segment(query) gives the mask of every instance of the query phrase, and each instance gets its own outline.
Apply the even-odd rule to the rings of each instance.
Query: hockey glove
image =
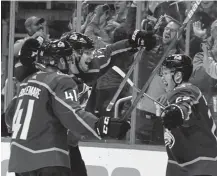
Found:
[[[146,50],[149,51],[155,47],[156,43],[156,38],[152,32],[141,31],[139,30],[135,30],[130,38],[130,40],[129,41],[132,46],[133,47],[137,47],[142,46],[146,47]]]
[[[117,139],[123,139],[125,136],[127,132],[130,128],[130,123],[126,121],[120,121],[119,119],[115,119],[110,117],[102,117],[96,122],[95,127],[95,129],[99,136],[103,137],[101,138],[108,136]]]
[[[27,39],[23,45],[20,51],[19,56],[20,61],[23,65],[29,67],[27,66],[31,66],[36,59],[36,58],[38,55],[38,49],[40,48],[40,44],[38,40],[36,39],[29,38],[31,39]]]
[[[171,129],[176,128],[182,125],[184,121],[183,119],[184,117],[182,109],[177,105],[173,104],[172,104],[168,106],[167,106],[163,112],[162,115],[161,115],[164,127],[170,130]]]

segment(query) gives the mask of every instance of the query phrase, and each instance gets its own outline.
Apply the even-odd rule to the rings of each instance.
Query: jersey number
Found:
[[[27,139],[27,135],[29,130],[30,122],[32,117],[33,109],[34,104],[35,100],[29,100],[27,108],[27,110],[24,120],[23,127],[22,124],[20,123],[23,111],[24,110],[20,108],[23,100],[22,98],[21,100],[19,100],[16,111],[15,112],[13,119],[12,129],[13,133],[12,137],[13,139],[17,138],[17,135],[22,126],[22,130],[21,132],[20,139],[25,140]]]
[[[78,101],[77,95],[75,90],[72,91],[74,92],[69,92],[65,91],[65,98],[67,99],[71,99],[71,101]]]
[[[104,122],[103,128],[103,132],[104,134],[108,134],[108,127],[109,121],[109,117],[105,117]]]

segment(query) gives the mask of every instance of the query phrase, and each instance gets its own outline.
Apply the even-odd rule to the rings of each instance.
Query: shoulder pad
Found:
[[[181,85],[177,87],[169,94],[168,99],[170,103],[175,103],[177,99],[177,98],[182,97],[189,97],[194,104],[196,104],[199,100],[201,98],[202,94],[199,88],[195,86],[190,83],[184,83],[186,84],[181,84]]]

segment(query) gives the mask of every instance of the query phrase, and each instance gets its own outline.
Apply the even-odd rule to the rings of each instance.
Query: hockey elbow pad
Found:
[[[170,130],[171,129],[176,128],[180,126],[184,123],[184,115],[182,110],[179,106],[175,104],[170,104],[172,105],[167,106],[163,112],[161,116],[162,118],[162,120],[164,127]]]
[[[129,123],[126,121],[120,121],[120,120],[109,117],[103,117],[105,116],[101,117],[100,117],[98,121],[97,121],[95,125],[95,129],[97,132],[99,136],[104,137],[109,137],[117,139],[123,139],[126,135],[126,134],[130,128],[130,123]]]

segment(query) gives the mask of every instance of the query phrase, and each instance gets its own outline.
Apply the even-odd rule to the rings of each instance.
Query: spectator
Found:
[[[44,32],[44,25],[43,25],[45,21],[44,18],[39,18],[35,16],[30,16],[25,22],[25,26],[27,33],[27,37],[26,37],[15,42],[14,47],[14,56],[17,57],[18,57],[18,53],[19,53],[23,45],[27,39],[32,38],[38,38],[39,36],[43,38],[44,39],[46,38],[46,34]],[[34,73],[35,69],[33,68],[34,69],[30,69],[24,68],[26,67],[22,65],[18,59],[15,65],[15,67],[14,74],[17,79],[17,80],[21,82],[26,76],[24,73],[28,72],[27,75],[28,75],[33,71]]]
[[[30,38],[38,38],[36,37],[40,36],[45,38],[44,27],[43,25],[45,21],[44,18],[39,18],[35,16],[32,16],[30,17],[26,20],[24,26],[25,24],[25,28],[27,32],[28,36],[23,39],[16,41],[16,43],[14,45],[14,56],[17,57],[20,50],[25,41]]]
[[[136,3],[132,3],[128,9],[125,22],[124,22],[120,25],[123,26],[127,32],[128,35],[131,35],[135,29],[136,23],[136,9],[137,5]]]
[[[211,28],[211,45],[213,44],[212,50],[210,51],[208,50],[209,48],[210,47],[204,44],[202,45],[203,53],[204,51],[203,65],[206,71],[212,78],[217,79],[217,20],[216,20],[212,23]]]
[[[116,14],[111,20],[109,20],[107,25],[105,29],[106,29],[107,33],[109,33],[110,36],[112,36],[115,29],[116,28],[121,26],[121,24],[123,24],[126,20],[127,15],[129,6],[132,3],[129,1],[116,1],[114,4],[114,6]]]
[[[178,32],[176,31],[180,28],[180,24],[174,21],[170,21],[165,28],[163,34],[163,38],[158,40],[158,45],[152,50],[148,52],[143,52],[142,59],[139,65],[139,89],[145,84],[149,77],[151,73],[156,66],[159,61],[169,45]],[[156,142],[163,142],[163,136],[162,126],[158,127],[158,129],[154,129],[155,123],[159,123],[155,115],[155,106],[153,102],[144,96],[138,104],[137,109],[137,120],[136,131],[137,139],[147,142],[155,141]],[[160,76],[155,75],[148,88],[146,93],[156,99],[160,98],[165,92],[165,86],[162,82]],[[182,53],[182,51],[178,45],[173,47],[168,54],[169,55],[177,53]],[[153,136],[153,130],[158,133],[158,136]]]
[[[216,52],[217,44],[216,24],[216,21],[212,23],[211,30],[211,35],[208,39],[206,44],[208,47],[208,55],[207,52],[200,52],[196,54],[193,60],[193,73],[190,80],[192,84],[193,84],[200,88],[200,89],[206,98],[209,104],[210,101],[211,103],[212,96],[216,94],[217,92],[217,88],[216,90],[217,84],[217,80],[214,79],[209,76],[206,71],[208,71],[208,74],[211,70],[211,67],[209,68],[207,64],[210,66],[210,61],[209,57],[212,57],[211,61],[216,61],[217,57],[217,50]],[[206,55],[207,53],[208,57],[207,59]],[[212,69],[214,66],[215,65],[212,65]],[[204,50],[204,46],[202,44],[203,48]],[[205,69],[204,67],[205,65]]]
[[[76,32],[77,18],[78,17],[74,17],[70,19],[68,26],[69,30],[73,32]]]
[[[216,19],[217,17],[217,7],[216,9],[217,2],[215,1],[202,1],[200,6],[199,11],[202,11],[208,14],[209,14],[212,19]]]
[[[196,53],[201,52],[202,52],[201,47],[201,43],[205,40],[206,40],[209,35],[210,35],[210,28],[212,21],[212,19],[207,13],[203,12],[199,12],[201,11],[197,12],[196,12],[193,18],[193,34],[191,39],[190,40],[190,57],[194,57]]]
[[[208,53],[207,48],[208,47],[203,48],[204,54],[204,59],[203,61],[204,67],[206,71],[212,78],[217,79],[217,20],[216,20],[212,23],[211,28],[211,35],[214,41],[214,45],[212,51]]]
[[[211,55],[210,57],[209,54],[207,46],[203,45],[202,48],[204,53],[203,64],[204,67],[207,73],[210,76],[215,79],[217,79],[217,60],[216,62],[217,57],[216,57],[215,61],[214,59]],[[212,56],[217,56],[217,50],[216,52],[215,50],[215,55]]]
[[[158,19],[160,16],[165,14],[172,17],[173,18],[178,21],[182,22],[184,20],[186,7],[185,3],[183,2],[168,1],[166,2],[162,2],[159,4],[157,6],[154,11],[153,16]]]
[[[92,20],[87,27],[85,31],[85,35],[86,35],[93,39],[95,46],[96,49],[103,47],[105,47],[107,44],[112,43],[112,39],[110,38],[108,34],[104,28],[107,24],[109,17],[110,19],[109,10],[109,6],[105,5],[100,5],[96,7],[95,14]]]
[[[83,3],[82,6],[82,14],[84,22],[82,23],[81,28],[81,33],[84,33],[86,29],[86,28],[91,21],[94,15],[94,11],[97,5],[93,4]]]
[[[84,33],[86,29],[86,28],[93,18],[94,16],[93,17],[94,13],[95,12],[90,12],[86,17],[85,21],[84,22],[83,24],[82,22],[81,29],[81,33]]]
[[[81,17],[81,31],[79,32],[84,33],[88,24],[89,24],[93,17],[94,13],[93,11],[91,12],[89,12],[86,16],[85,18],[84,15],[86,12],[84,14],[84,11]],[[68,26],[68,27],[71,32],[76,32],[77,22],[76,10],[75,9],[73,16],[70,20]]]

